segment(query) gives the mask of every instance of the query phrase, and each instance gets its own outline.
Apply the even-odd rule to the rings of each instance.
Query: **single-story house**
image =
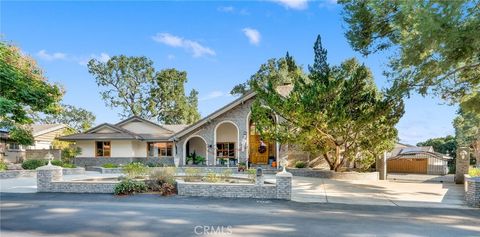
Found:
[[[34,144],[27,146],[21,145],[9,139],[9,135],[8,131],[4,130],[0,131],[0,157],[10,162],[16,163],[26,159],[26,151],[41,150],[48,150],[52,149],[52,142],[58,137],[62,135],[68,127],[64,124],[35,124],[31,126],[32,134],[34,138]]]
[[[448,161],[452,159],[452,157],[434,151],[433,146],[427,146],[419,147],[402,144],[397,144],[396,148],[391,152],[390,157],[387,158],[387,173],[410,173],[421,174],[444,175],[448,174]]]
[[[106,163],[114,163],[123,164],[135,161],[146,163],[159,163],[180,166],[196,163],[208,166],[236,166],[240,162],[249,162],[250,164],[265,165],[278,162],[282,156],[279,143],[263,141],[256,131],[254,122],[250,118],[250,113],[255,93],[251,91],[202,119],[190,125],[163,125],[134,116],[114,124],[103,123],[85,132],[61,137],[58,139],[66,141],[73,141],[81,149],[81,153],[73,160],[78,166],[94,166]],[[288,87],[278,89],[282,93],[289,93]]]

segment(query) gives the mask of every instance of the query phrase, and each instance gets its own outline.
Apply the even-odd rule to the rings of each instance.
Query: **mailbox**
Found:
[[[256,171],[256,176],[258,177],[263,176],[263,169],[260,167],[258,167]]]

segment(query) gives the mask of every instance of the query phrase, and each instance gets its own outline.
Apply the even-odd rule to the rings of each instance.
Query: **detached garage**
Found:
[[[444,175],[448,174],[448,161],[453,158],[447,156],[440,153],[434,152],[432,147],[407,147],[399,150],[393,157],[388,158],[387,163],[387,173],[406,173],[421,174]]]

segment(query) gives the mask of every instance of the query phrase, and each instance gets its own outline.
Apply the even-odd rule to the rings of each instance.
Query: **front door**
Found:
[[[254,135],[250,135],[249,154],[249,159],[251,163],[258,164],[267,164],[270,152],[271,145],[267,144],[265,152],[260,152],[259,149],[261,143],[260,140],[261,140],[260,135]]]

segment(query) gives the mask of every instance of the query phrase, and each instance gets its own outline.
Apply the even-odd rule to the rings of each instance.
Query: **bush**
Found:
[[[480,168],[470,168],[468,174],[472,177],[480,177]]]
[[[295,164],[295,168],[303,168],[307,167],[307,166],[306,162],[302,161],[297,161]]]
[[[124,166],[123,169],[123,173],[127,175],[129,178],[133,178],[142,177],[146,175],[148,170],[146,166],[141,163],[137,162],[133,162],[129,164]]]
[[[67,163],[65,163],[61,166],[64,168],[76,168],[76,165]]]
[[[0,171],[2,171],[7,170],[7,166],[5,162],[2,160],[0,160]]]
[[[115,186],[114,193],[116,195],[128,195],[138,193],[142,193],[146,191],[147,191],[147,187],[145,183],[141,181],[136,181],[129,179],[127,179],[122,181]]]
[[[64,163],[60,160],[53,160],[52,159],[51,164],[57,166],[61,166],[62,167]],[[47,163],[48,165],[48,160]]]
[[[120,167],[116,164],[110,163],[106,163],[101,166],[104,168],[117,168]]]
[[[22,163],[22,168],[28,170],[35,170],[37,168],[48,164],[48,161],[44,160],[34,159],[30,160],[27,160]]]
[[[163,183],[160,190],[161,195],[165,196],[172,195],[176,194],[177,192],[175,186],[169,183]]]
[[[218,175],[214,172],[208,172],[207,175],[204,180],[206,182],[215,183],[220,181],[220,179],[219,175]]]
[[[256,169],[250,169],[246,170],[246,172],[247,174],[249,179],[253,182],[255,182],[256,176]]]
[[[187,182],[191,182],[199,178],[200,174],[200,170],[195,168],[186,168],[185,171],[185,176],[184,181]]]
[[[222,173],[221,177],[223,180],[227,180],[231,177],[232,173],[233,173],[231,169],[225,169]]]
[[[160,184],[168,183],[174,185],[175,185],[175,175],[176,171],[175,167],[167,167],[165,168],[157,169],[150,173],[149,178],[149,180],[154,180],[158,182]]]

